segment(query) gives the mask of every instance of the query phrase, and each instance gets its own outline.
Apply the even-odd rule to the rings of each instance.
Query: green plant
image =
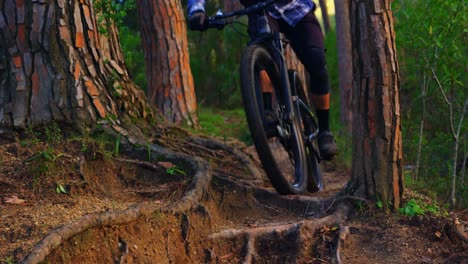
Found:
[[[120,150],[121,134],[119,134],[115,142],[114,155],[115,156],[117,157],[119,154]]]
[[[152,158],[151,151],[151,147],[149,141],[146,145],[147,153],[148,162],[151,162],[151,156]]]
[[[117,1],[111,0],[99,0],[94,2],[94,8],[97,13],[97,17],[98,29],[101,34],[107,34],[110,27],[113,23],[117,25],[121,25],[128,12],[135,8],[135,0],[127,0],[122,3]]]
[[[367,206],[365,202],[360,200],[356,200],[358,201],[355,201],[355,205],[358,212],[362,213],[366,211],[365,210],[367,209]]]
[[[80,151],[88,157],[96,158],[98,156],[95,154],[100,154],[103,158],[109,159],[113,156],[116,150],[115,149],[117,141],[114,137],[103,130],[97,129],[91,133],[87,133],[80,135],[75,135],[67,139],[72,142],[77,142],[80,146]]]
[[[424,215],[428,213],[439,216],[447,216],[448,212],[444,209],[439,207],[438,205],[434,203],[430,203],[430,204],[419,199],[411,199],[406,202],[404,206],[399,209],[399,212],[407,216]]]
[[[32,183],[33,187],[37,187],[41,183],[47,182],[50,177],[56,177],[57,173],[60,169],[57,162],[59,158],[66,154],[59,152],[58,154],[57,151],[50,147],[44,150],[38,151],[24,161],[30,165],[28,167],[32,176]]]
[[[376,202],[376,206],[380,209],[384,208],[383,207],[383,202],[379,200],[379,201]]]
[[[153,212],[151,216],[152,216],[152,219],[157,221],[162,220],[165,216],[161,211],[157,210]]]
[[[464,88],[467,80],[465,55],[468,51],[466,44],[466,1],[460,0],[449,1],[445,0],[424,1],[420,0],[411,1],[397,0],[392,2],[395,18],[395,27],[401,78],[402,118],[405,163],[413,165],[411,176],[412,187],[419,191],[434,193],[441,202],[454,202],[457,184],[460,190],[464,188],[462,180],[456,182],[457,178],[463,179],[461,173],[457,171],[457,155],[462,154],[467,150],[460,150],[459,146],[468,130],[468,124],[466,116],[467,104],[467,92]],[[468,196],[466,192],[458,192],[458,200],[466,201],[457,205],[465,208]]]
[[[24,139],[20,141],[20,145],[23,147],[31,146],[39,143],[40,141],[41,133],[37,131],[33,128],[31,127],[27,127],[25,130],[25,139]]]
[[[143,90],[146,91],[147,81],[146,77],[145,64],[143,50],[141,42],[141,37],[139,31],[130,27],[124,26],[119,26],[119,37],[121,41],[122,50],[124,54],[125,60],[130,76],[132,76],[132,80]],[[150,112],[149,110],[146,111]]]
[[[11,257],[8,257],[0,261],[1,262],[7,264],[13,264],[15,263],[14,258],[10,256]]]
[[[81,152],[83,153],[87,152],[88,148],[88,147],[85,141],[83,141],[85,140],[81,141]]]
[[[63,156],[65,154],[61,153],[55,154],[53,149],[50,147],[49,146],[46,150],[40,151],[37,152],[27,159],[26,158],[26,162],[32,161],[37,159],[40,158],[44,159],[44,161],[50,161],[54,162],[59,158]]]
[[[59,126],[56,122],[52,122],[47,125],[46,125],[44,129],[44,133],[48,142],[58,142],[62,140],[63,139],[62,134],[62,132]]]
[[[226,110],[204,107],[200,106],[198,110],[199,121],[201,129],[195,130],[187,128],[195,133],[200,133],[205,135],[223,138],[225,141],[229,138],[236,138],[250,145],[252,142],[245,118],[244,110],[241,108]]]
[[[418,202],[416,202],[416,200],[411,199],[406,203],[404,207],[400,208],[399,211],[405,215],[410,216],[419,215],[423,215],[425,212]]]
[[[59,183],[56,183],[56,187],[55,190],[57,194],[66,194],[68,193],[65,187]]]
[[[175,175],[173,174],[178,173],[182,175],[187,176],[185,172],[181,169],[176,166],[174,166],[169,168],[165,171],[170,175]]]
[[[123,91],[123,87],[119,84],[118,80],[120,79],[120,74],[114,69],[113,69],[111,74],[107,80],[107,85],[113,96],[117,98],[120,97]]]

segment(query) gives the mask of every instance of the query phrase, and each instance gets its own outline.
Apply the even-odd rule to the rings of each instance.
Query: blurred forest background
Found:
[[[406,186],[414,190],[425,194],[439,204],[449,204],[451,190],[456,192],[457,208],[468,208],[468,191],[465,178],[468,154],[468,119],[467,115],[468,91],[465,86],[467,79],[467,38],[466,4],[464,0],[394,0],[392,8],[394,15],[397,48],[401,80],[401,106]],[[244,118],[240,93],[238,68],[241,53],[248,40],[245,26],[238,23],[221,31],[211,30],[202,33],[198,32],[188,31],[190,61],[198,104],[198,113],[201,129],[195,132],[223,138],[234,137],[250,145],[249,133]],[[333,165],[350,169],[352,149],[351,134],[340,121],[337,49],[336,44],[334,0],[326,0],[331,29],[326,34],[327,61],[332,87],[332,103],[331,126],[336,136],[341,153]],[[137,20],[135,2],[126,0],[123,5],[121,21],[118,25],[126,62],[132,77],[138,86],[146,90],[145,64]],[[218,8],[223,8],[223,0],[212,0],[207,2],[207,14],[214,14]],[[322,22],[322,11],[317,8],[316,14]],[[182,1],[185,14],[187,1]],[[246,25],[246,20],[238,20]]]

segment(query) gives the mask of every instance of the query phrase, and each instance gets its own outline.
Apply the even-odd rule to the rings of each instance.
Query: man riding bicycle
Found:
[[[270,23],[274,30],[277,30],[285,34],[297,56],[304,65],[310,76],[312,98],[311,98],[316,110],[319,126],[319,131],[318,140],[321,157],[326,160],[330,160],[337,154],[338,150],[333,135],[330,130],[329,125],[330,93],[328,75],[326,67],[324,43],[322,31],[319,23],[314,14],[315,4],[310,0],[281,0],[269,10],[269,17]],[[204,30],[205,18],[205,0],[188,0],[188,20],[189,28],[193,30]],[[255,27],[253,26],[255,22],[249,16],[249,34],[254,34]],[[239,0],[245,7],[261,1],[251,0]]]

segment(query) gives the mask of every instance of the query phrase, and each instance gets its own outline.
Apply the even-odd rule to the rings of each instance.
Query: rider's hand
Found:
[[[201,11],[198,11],[194,13],[188,18],[188,24],[190,29],[193,30],[198,30],[200,31],[205,30],[204,24],[205,22],[205,13]]]

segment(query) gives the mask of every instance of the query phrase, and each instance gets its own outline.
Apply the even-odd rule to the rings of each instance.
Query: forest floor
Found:
[[[221,149],[186,140],[182,142],[162,134],[153,142],[175,151],[203,158],[210,166],[211,180],[199,203],[188,210],[171,213],[164,209],[181,200],[190,189],[194,171],[183,162],[167,161],[164,156],[149,157],[149,150],[128,151],[117,141],[100,141],[54,135],[40,138],[27,133],[23,135],[0,135],[0,263],[19,263],[40,245],[40,241],[61,227],[88,220],[95,215],[116,215],[141,205],[150,205],[162,210],[152,210],[150,214],[143,214],[130,221],[100,223],[75,233],[54,246],[45,258],[45,263],[237,263],[241,262],[268,263],[468,263],[467,243],[454,232],[452,217],[456,215],[465,232],[468,219],[467,211],[439,217],[429,213],[411,217],[396,213],[388,213],[374,205],[356,201],[350,218],[336,225],[320,220],[332,211],[330,203],[312,208],[310,204],[335,194],[347,183],[349,172],[341,170],[333,163],[322,164],[325,181],[325,191],[301,196],[278,196],[264,175],[253,177],[231,149]],[[225,143],[246,153],[258,167],[253,149],[238,143]],[[303,231],[301,227],[317,224],[314,229]],[[407,189],[406,201],[415,196]],[[337,243],[342,243],[337,257]]]

